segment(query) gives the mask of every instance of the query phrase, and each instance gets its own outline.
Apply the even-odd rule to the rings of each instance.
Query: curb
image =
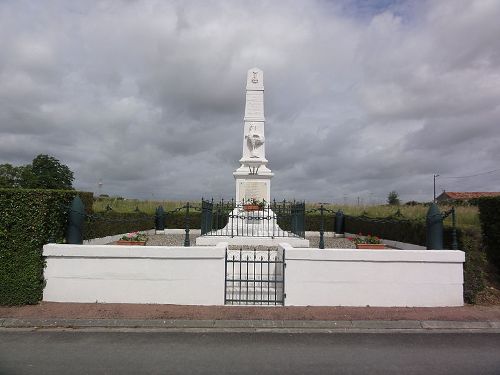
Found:
[[[366,332],[378,333],[385,332],[476,332],[500,333],[500,321],[482,321],[478,322],[456,321],[429,321],[409,320],[387,321],[360,320],[336,321],[273,320],[170,320],[156,319],[152,320],[130,319],[74,319],[0,318],[0,329],[71,329],[136,329],[157,330],[181,332],[266,332],[303,333]]]

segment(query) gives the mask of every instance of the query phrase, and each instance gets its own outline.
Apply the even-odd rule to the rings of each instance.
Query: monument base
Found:
[[[296,248],[309,248],[309,240],[298,237],[241,237],[219,236],[202,236],[197,238],[196,239],[196,246],[210,246],[222,242],[226,242],[230,245],[237,246],[262,246],[277,247],[281,243],[287,243]]]
[[[227,242],[231,245],[268,246],[277,246],[283,242],[289,243],[293,247],[309,247],[309,240],[304,239],[290,232],[284,230],[280,228],[277,222],[276,214],[268,206],[256,211],[246,211],[241,207],[234,208],[229,217],[227,225],[223,229],[213,231],[196,239],[196,245],[209,245],[216,244],[220,242]]]

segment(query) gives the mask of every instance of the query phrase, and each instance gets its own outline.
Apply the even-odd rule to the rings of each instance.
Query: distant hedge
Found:
[[[84,239],[98,238],[135,231],[141,231],[155,228],[155,216],[148,214],[139,212],[121,213],[110,211],[110,212],[94,214],[87,218],[84,227]],[[172,229],[185,229],[185,211],[182,210],[177,212],[166,214],[164,220],[165,224],[165,228]],[[190,211],[189,216],[189,229],[200,229],[201,225],[201,213],[197,211]]]
[[[68,208],[74,196],[78,194],[86,205],[86,209],[90,213],[92,209],[92,193],[73,191],[13,189],[0,189],[0,305],[11,305],[34,304],[41,300],[44,286],[42,249],[43,245],[52,241],[62,243],[66,226]]]
[[[349,233],[359,234],[358,233],[375,235],[381,238],[424,246],[426,245],[426,229],[425,222],[402,219],[393,219],[371,218],[364,216],[358,216],[358,217],[346,215],[345,218],[345,231]]]
[[[500,197],[488,197],[478,199],[479,215],[483,239],[486,249],[487,256],[490,262],[496,266],[500,271]]]

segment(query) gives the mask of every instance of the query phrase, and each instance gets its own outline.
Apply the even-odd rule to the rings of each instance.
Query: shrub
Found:
[[[464,299],[466,303],[475,303],[479,292],[485,289],[486,285],[486,270],[488,266],[482,244],[480,231],[469,229],[467,230],[460,230],[458,238],[459,248],[465,252],[465,262],[463,267],[464,277]]]
[[[490,262],[500,269],[500,197],[486,197],[478,200],[480,223],[487,256]]]
[[[86,240],[126,233],[134,231],[141,231],[155,228],[155,216],[149,214],[138,212],[123,213],[119,212],[109,211],[109,212],[92,215],[87,219],[84,225],[84,239]],[[173,213],[169,213],[165,215],[165,228],[185,228],[185,212],[184,210]],[[190,211],[189,218],[189,229],[199,229],[201,226],[201,214],[197,211]]]
[[[0,189],[0,305],[35,304],[41,299],[44,285],[43,271],[44,265],[42,254],[43,245],[52,241],[59,242],[63,240],[65,231],[69,205],[75,195],[79,194],[90,212],[92,205],[92,193],[88,193],[72,191],[49,190],[9,189]]]
[[[391,240],[425,246],[426,242],[426,228],[424,222],[414,220],[398,219],[380,219],[363,216],[358,217],[346,215],[345,218],[345,231],[349,233],[359,233],[376,235],[381,238]]]

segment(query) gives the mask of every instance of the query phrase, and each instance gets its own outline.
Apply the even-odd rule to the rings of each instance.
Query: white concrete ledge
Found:
[[[44,301],[65,302],[143,303],[153,303],[199,305],[224,305],[224,279],[226,243],[220,243],[212,247],[184,247],[105,245],[72,245],[50,244],[44,246],[43,253],[46,259],[45,279],[46,285],[43,295]]]
[[[87,257],[110,258],[152,258],[175,259],[186,259],[193,258],[200,259],[225,258],[225,250],[228,244],[220,243],[211,247],[191,247],[143,246],[111,245],[90,245],[48,244],[43,247],[43,256],[48,257],[82,258]]]
[[[279,247],[284,250],[286,262],[285,304],[291,306],[391,306],[416,307],[463,306],[463,263],[466,255],[461,251],[445,250],[396,250],[316,249],[294,248],[283,242]]]
[[[203,236],[196,238],[196,246],[209,246],[221,242],[225,242],[230,245],[241,246],[247,245],[250,246],[264,246],[277,247],[280,243],[284,242],[288,243],[292,247],[301,247],[305,248],[309,247],[309,240],[298,237],[276,237],[272,238],[268,237],[248,237],[210,236]]]
[[[286,244],[281,243],[279,246],[286,250],[286,260],[293,260],[326,261],[340,261],[361,262],[365,261],[374,262],[420,262],[443,263],[462,263],[466,260],[464,252],[456,250],[403,250],[395,249],[373,250],[343,249],[322,249],[300,248],[294,248]]]

